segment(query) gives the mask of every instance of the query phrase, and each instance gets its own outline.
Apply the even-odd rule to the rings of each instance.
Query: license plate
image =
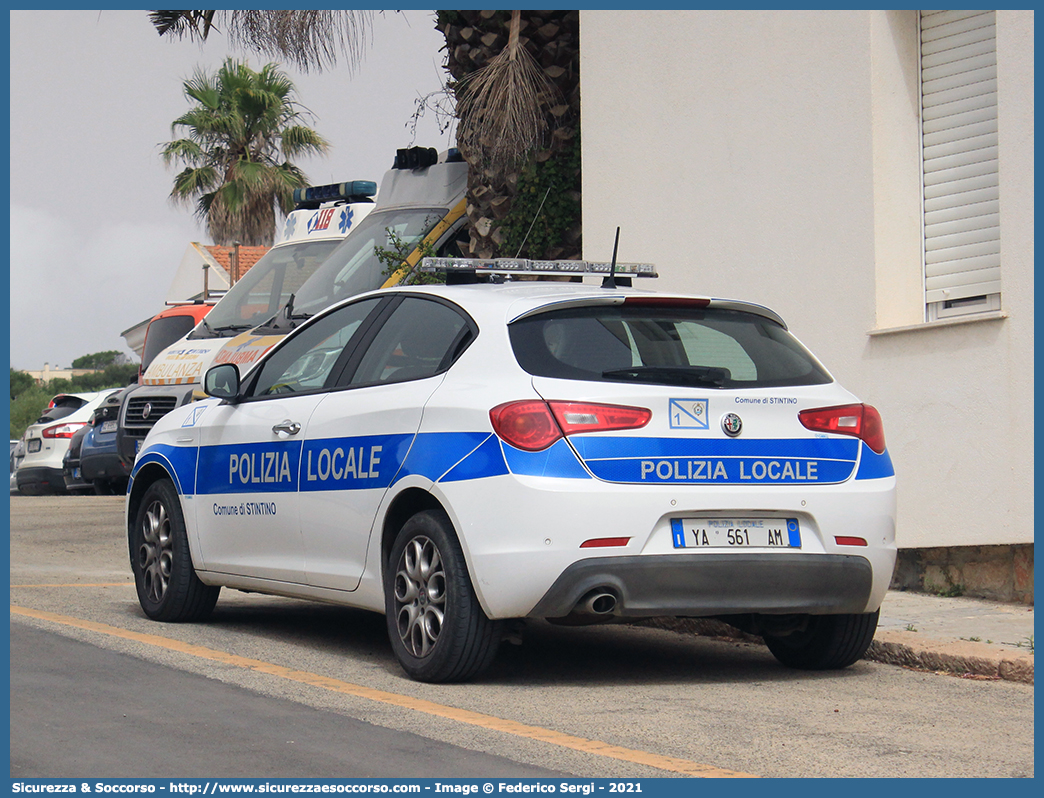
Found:
[[[72,475],[74,479],[80,479],[81,475],[81,469],[79,468],[74,468],[72,471]]]
[[[141,445],[141,440],[139,439],[135,441],[135,456],[139,453]]]
[[[41,449],[42,443],[42,439],[31,439],[28,441],[28,445],[27,449],[28,453],[38,453]]]
[[[116,431],[119,423],[115,420],[108,420],[104,421],[100,428],[100,433],[111,433]]]
[[[674,548],[801,548],[800,527],[797,519],[789,518],[680,518],[671,520]]]

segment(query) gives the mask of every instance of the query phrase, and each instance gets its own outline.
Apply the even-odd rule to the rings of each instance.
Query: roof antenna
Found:
[[[616,234],[615,239],[610,271],[609,275],[603,279],[601,288],[616,288],[617,286],[615,274],[620,231],[619,225],[616,230]]]
[[[519,257],[526,242],[536,222],[552,187],[553,186],[548,186],[537,210],[526,234],[521,243],[515,256],[516,260]]]

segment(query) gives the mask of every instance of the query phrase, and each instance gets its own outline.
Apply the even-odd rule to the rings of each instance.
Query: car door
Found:
[[[301,524],[309,585],[353,591],[360,582],[377,507],[396,478],[417,434],[424,406],[443,379],[444,373],[477,332],[473,321],[455,305],[418,294],[407,294],[388,310],[382,325],[361,343],[341,378],[342,389],[327,394],[313,411],[305,434],[301,482]]]
[[[242,400],[209,409],[205,424],[200,426],[200,451],[195,500],[201,552],[207,570],[291,582],[304,582],[304,553],[299,521],[299,481],[301,472],[302,434],[315,408],[322,403],[350,355],[353,339],[362,334],[368,318],[377,314],[382,298],[371,298],[342,307],[322,317],[287,339],[261,362],[253,377],[246,381]]]

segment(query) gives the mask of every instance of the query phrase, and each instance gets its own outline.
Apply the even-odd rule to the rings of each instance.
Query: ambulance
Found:
[[[272,248],[237,282],[221,298],[198,324],[151,359],[140,378],[139,385],[128,391],[121,407],[117,437],[120,458],[128,467],[132,464],[142,441],[155,422],[169,411],[192,400],[202,374],[213,362],[214,356],[227,340],[272,315],[373,208],[377,187],[373,181],[351,181],[343,183],[295,190],[295,210],[288,215]]]
[[[412,269],[426,252],[450,257],[462,255],[461,241],[466,239],[465,216],[468,166],[455,148],[440,153],[434,148],[415,147],[397,150],[391,169],[384,175],[375,204],[367,205],[365,218],[355,217],[333,242],[324,237],[325,249],[290,279],[283,276],[291,253],[282,243],[265,256],[226,295],[196,329],[157,358],[144,375],[144,385],[128,396],[121,412],[121,456],[130,464],[152,426],[166,413],[203,396],[199,383],[207,368],[218,363],[235,363],[244,374],[273,346],[303,320],[346,297],[398,283],[404,272],[385,275],[386,266],[375,250],[393,250],[397,243],[411,249],[403,265]],[[322,224],[339,229],[345,222],[336,214],[358,209],[357,196],[349,195],[346,205],[335,209],[332,216],[312,221],[330,209],[324,205],[307,218],[308,236],[312,236],[311,224]],[[259,275],[247,289],[241,288],[275,252],[280,265],[269,278]],[[301,220],[288,218],[283,240],[289,241]],[[300,199],[316,201],[332,188],[321,187]],[[358,181],[346,186],[375,185]],[[306,237],[308,244],[319,241]]]
[[[458,257],[464,254],[461,247],[468,239],[465,210],[467,165],[455,148],[440,154],[435,149],[413,148],[398,151],[393,167],[384,177],[376,207],[354,232],[339,245],[280,310],[263,324],[226,342],[214,358],[213,364],[234,363],[244,374],[273,346],[300,323],[340,300],[368,291],[398,284],[426,252],[446,257]],[[392,269],[380,253],[399,252],[404,254],[404,264],[398,269]]]

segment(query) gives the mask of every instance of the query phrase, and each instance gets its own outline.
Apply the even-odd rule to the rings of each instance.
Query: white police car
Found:
[[[817,669],[846,667],[869,647],[894,564],[895,479],[878,412],[839,386],[770,309],[740,301],[664,295],[623,287],[509,280],[506,284],[397,287],[361,295],[320,312],[272,349],[244,378],[232,363],[209,369],[203,386],[212,398],[173,410],[153,428],[135,464],[127,508],[130,555],[141,605],[148,617],[169,622],[202,619],[214,608],[220,586],[332,602],[386,613],[392,648],[409,676],[429,682],[474,677],[494,659],[505,619],[537,617],[576,623],[660,616],[717,617],[763,636],[774,655],[788,666]],[[473,272],[539,273],[548,263],[455,261],[434,266]],[[565,268],[606,270],[607,264],[568,263]]]

